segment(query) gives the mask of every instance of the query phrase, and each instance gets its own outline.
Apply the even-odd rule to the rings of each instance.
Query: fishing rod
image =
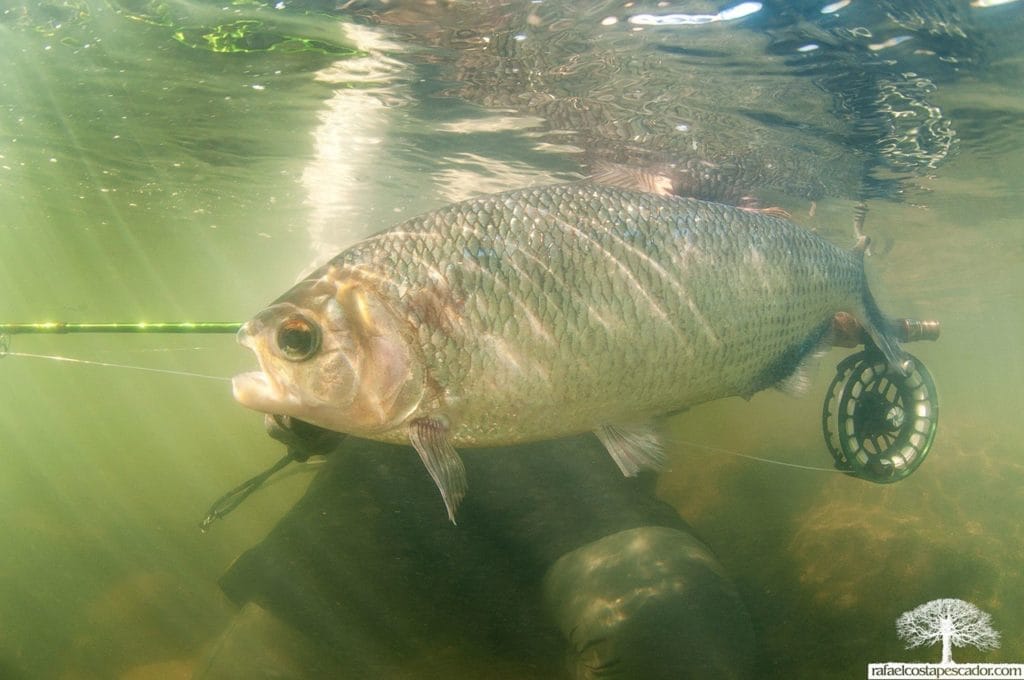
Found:
[[[0,357],[6,356],[10,349],[11,335],[41,334],[106,333],[131,334],[149,333],[154,334],[203,334],[236,333],[242,327],[242,322],[116,322],[94,323],[60,322],[39,322],[35,323],[0,323]]]
[[[237,333],[243,324],[239,322],[115,322],[93,323],[63,322],[13,323],[0,323],[0,358],[15,356],[42,358],[72,363],[140,370],[158,373],[173,373],[195,377],[221,379],[206,375],[155,368],[149,368],[78,359],[68,357],[35,355],[11,352],[11,338],[15,335],[42,334],[114,333],[123,334],[216,334]]]
[[[41,323],[0,323],[0,335],[94,333],[146,333],[193,334],[236,333],[243,324],[239,322],[129,322],[95,323],[43,322]]]

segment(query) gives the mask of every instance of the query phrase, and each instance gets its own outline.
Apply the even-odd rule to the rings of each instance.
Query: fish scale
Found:
[[[258,315],[239,335],[258,355],[268,388],[235,382],[238,400],[260,409],[300,418],[321,426],[386,441],[413,442],[440,487],[452,516],[458,501],[445,487],[465,488],[455,448],[500,445],[595,431],[627,474],[657,461],[657,441],[646,424],[655,417],[720,397],[750,394],[786,380],[821,342],[836,312],[853,313],[892,361],[899,362],[899,347],[884,332],[885,322],[868,292],[861,253],[844,250],[784,219],[721,204],[642,193],[595,184],[579,183],[522,189],[454,204],[412,219],[349,248]],[[316,354],[297,361],[283,359],[276,331],[286,323],[315,325],[323,338]]]

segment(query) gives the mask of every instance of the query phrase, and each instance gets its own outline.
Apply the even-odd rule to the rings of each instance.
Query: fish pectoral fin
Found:
[[[660,470],[664,467],[665,457],[663,445],[652,424],[626,426],[620,425],[602,425],[593,431],[626,477],[633,477],[642,469]]]
[[[448,513],[449,519],[456,525],[455,513],[467,490],[467,482],[465,468],[459,454],[450,442],[447,425],[442,419],[424,418],[412,422],[409,429],[410,442],[416,450],[440,492]]]

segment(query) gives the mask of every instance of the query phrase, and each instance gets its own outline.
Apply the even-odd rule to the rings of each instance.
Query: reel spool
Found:
[[[921,361],[908,354],[912,369],[907,377],[890,368],[884,357],[876,348],[849,356],[837,366],[837,374],[830,385],[823,409],[822,422],[825,441],[837,468],[862,479],[877,483],[892,483],[906,478],[923,462],[935,437],[938,415],[938,400],[935,386],[929,373]]]

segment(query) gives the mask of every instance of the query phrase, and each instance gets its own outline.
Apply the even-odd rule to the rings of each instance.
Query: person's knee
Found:
[[[753,635],[749,618],[731,581],[706,546],[686,532],[660,527],[641,527],[608,536],[564,555],[549,569],[544,582],[545,604],[566,637],[570,647],[570,665],[575,678],[635,678],[639,680],[741,678],[748,676],[753,654]]]

